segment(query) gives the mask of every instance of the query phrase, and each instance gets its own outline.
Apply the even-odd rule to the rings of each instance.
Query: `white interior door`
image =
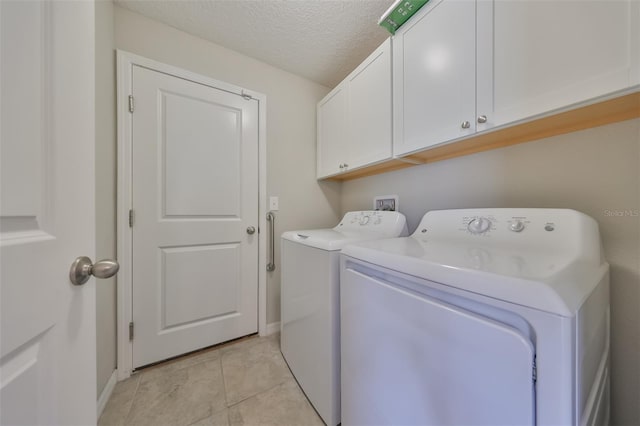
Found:
[[[134,213],[133,236],[133,368],[138,367],[257,331],[258,261],[258,102],[229,92],[135,65],[132,78],[135,103],[132,143],[132,202]]]
[[[95,251],[94,166],[94,8],[93,2],[52,2],[0,1],[1,189],[0,221],[1,291],[0,350],[0,423],[4,425],[69,424],[96,424],[95,295],[94,279],[82,286],[73,286],[69,280],[69,268],[74,259],[79,255],[93,256]]]

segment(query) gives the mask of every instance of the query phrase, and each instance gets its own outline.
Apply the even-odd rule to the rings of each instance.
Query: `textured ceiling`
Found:
[[[118,5],[194,35],[278,67],[329,87],[334,87],[389,35],[385,30],[377,25],[377,21],[394,0],[115,0]]]

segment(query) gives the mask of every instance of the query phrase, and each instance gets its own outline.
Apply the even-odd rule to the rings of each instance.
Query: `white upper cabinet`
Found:
[[[347,120],[345,115],[347,107],[347,92],[345,84],[341,83],[322,100],[317,104],[317,176],[319,177],[331,175],[337,173],[343,169],[343,160],[347,142]]]
[[[351,169],[391,157],[392,149],[392,107],[391,84],[391,43],[389,38],[353,72],[347,78],[349,88],[347,117],[349,121],[349,135],[350,149],[348,165]]]
[[[567,107],[640,84],[640,2],[636,0],[432,0],[397,32],[393,40],[394,155],[399,156],[464,137],[498,126],[502,126]]]
[[[475,0],[432,0],[411,20],[404,25],[394,38],[393,44],[394,100],[394,154],[399,155],[446,141],[475,133],[475,68],[476,10]]]
[[[489,125],[498,126],[561,108],[630,87],[640,83],[639,55],[640,51],[640,3],[636,0],[547,1],[478,0],[478,104],[478,115],[487,115]]]
[[[389,38],[342,82],[319,103],[317,108],[318,130],[318,154],[317,177],[321,178],[357,168],[390,158],[392,153],[392,111],[391,84],[391,43]]]

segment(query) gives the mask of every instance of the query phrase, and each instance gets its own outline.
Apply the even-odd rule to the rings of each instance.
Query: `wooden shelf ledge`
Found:
[[[339,181],[350,180],[364,177],[388,172],[414,166],[415,162],[409,162],[398,159],[390,159],[369,166],[365,166],[351,171],[343,172],[337,175],[327,177],[326,180]]]
[[[338,181],[354,179],[387,172],[413,166],[415,163],[424,164],[476,153],[541,139],[632,119],[640,117],[640,90],[636,87],[634,92],[606,99],[572,109],[559,112],[475,135],[468,138],[447,143],[407,155],[401,158],[397,158],[330,177],[329,179]]]

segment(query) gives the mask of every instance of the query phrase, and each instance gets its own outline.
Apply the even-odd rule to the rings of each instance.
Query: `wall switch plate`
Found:
[[[388,195],[384,196],[378,196],[374,197],[373,208],[374,210],[393,211],[398,211],[398,207],[399,197],[396,195]]]
[[[279,209],[279,198],[276,196],[271,196],[269,200],[269,210],[274,211],[278,211]]]

